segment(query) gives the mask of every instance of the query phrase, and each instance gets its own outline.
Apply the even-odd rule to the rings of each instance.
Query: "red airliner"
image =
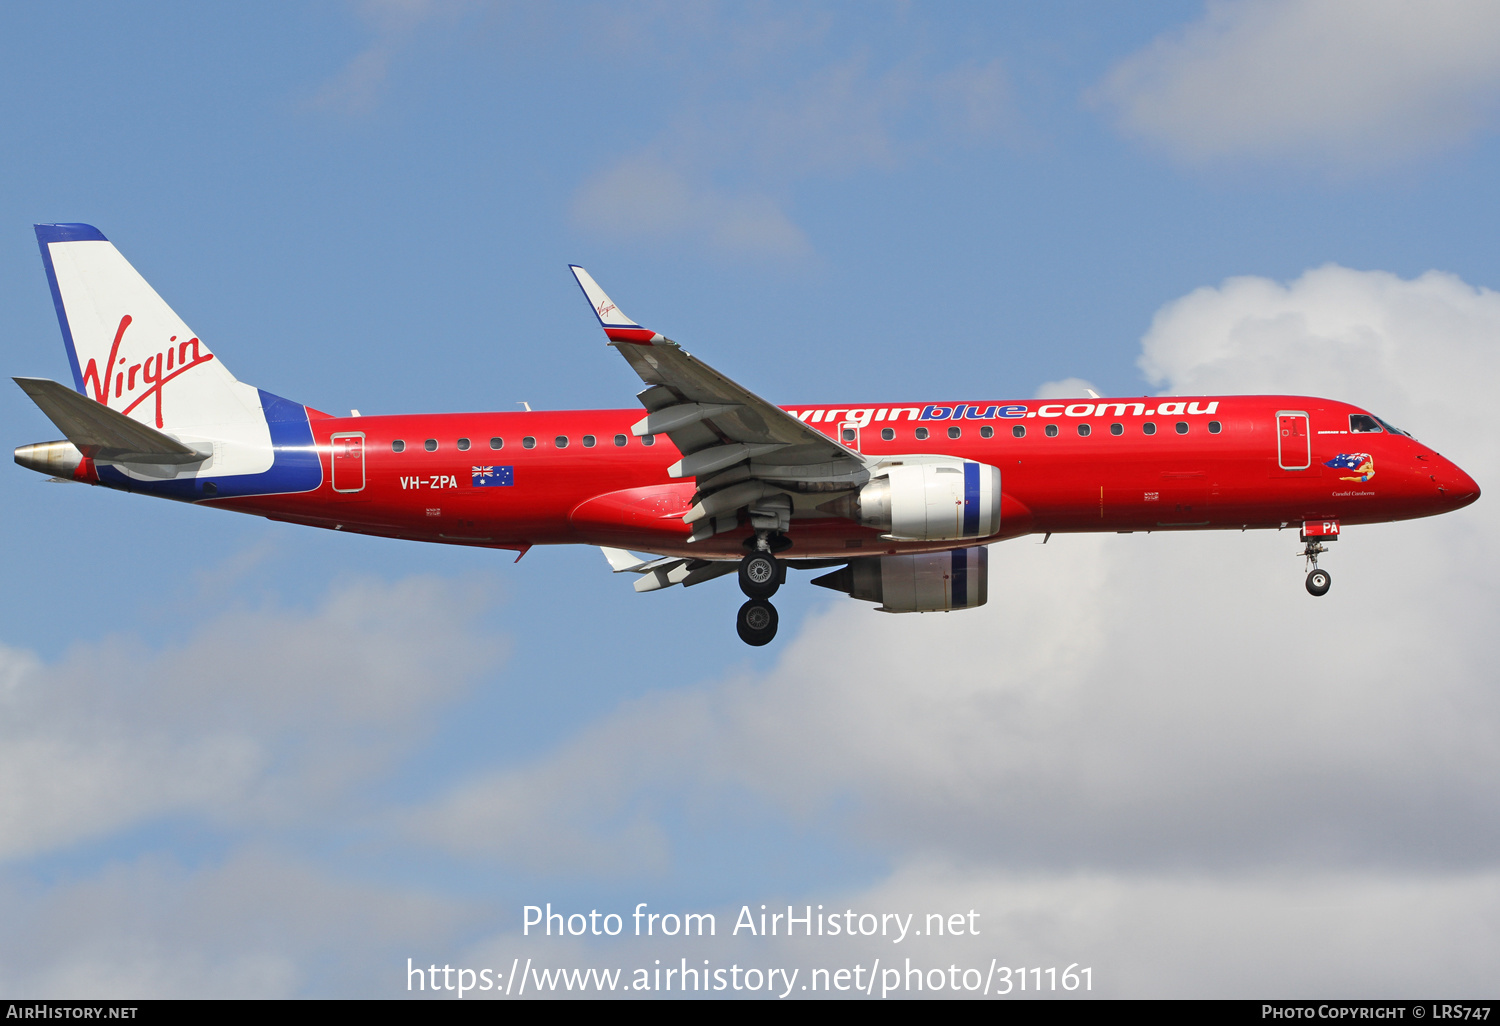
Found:
[[[736,623],[743,641],[760,646],[775,637],[778,615],[769,601],[790,568],[831,570],[812,582],[898,612],[958,610],[986,603],[988,544],[1030,533],[1297,528],[1309,565],[1306,590],[1320,597],[1331,585],[1316,559],[1345,526],[1429,516],[1472,504],[1480,488],[1462,469],[1386,421],[1347,403],[1301,396],[1155,396],[1012,401],[984,399],[785,408],[770,404],[623,314],[581,267],[571,269],[610,340],[646,385],[636,396],[645,410],[592,410],[335,417],[237,381],[95,227],[52,223],[35,228],[72,370],[73,387],[37,377],[15,379],[67,438],[16,448],[17,463],[52,476],[341,531],[526,553],[534,544],[600,545],[614,571],[633,573],[638,592],[698,583],[735,572],[746,597]]]

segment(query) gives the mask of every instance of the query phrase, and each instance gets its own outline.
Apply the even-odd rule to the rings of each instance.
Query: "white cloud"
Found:
[[[741,61],[734,52],[720,54],[718,34],[709,26],[695,25],[694,31],[716,36],[712,69],[682,69],[685,98],[657,139],[595,174],[581,186],[574,201],[574,223],[584,230],[624,238],[646,235],[691,239],[709,250],[782,259],[806,257],[812,250],[806,236],[787,211],[786,197],[796,183],[812,179],[839,179],[871,168],[888,169],[938,149],[991,141],[1012,130],[1015,118],[1007,76],[998,60],[932,70],[913,58],[880,68],[860,54],[805,70],[783,52],[770,64]],[[809,40],[783,31],[770,33],[791,53]],[[732,36],[741,49],[761,53],[765,40],[753,32],[750,39]]]
[[[1160,145],[1180,159],[1195,162],[1248,158],[1314,163],[1345,171],[1420,156],[1458,144],[1491,127],[1500,95],[1500,9],[1485,0],[1437,0],[1413,4],[1398,0],[1271,0],[1257,3],[1210,0],[1201,19],[1118,62],[1091,97],[1113,109],[1120,130]]]
[[[1088,380],[1076,377],[1070,377],[1063,379],[1045,382],[1038,387],[1034,394],[1034,398],[1042,399],[1065,398],[1086,398],[1091,390],[1096,390],[1094,383]]]
[[[642,153],[624,160],[586,183],[575,199],[573,211],[574,222],[586,229],[620,237],[670,238],[687,236],[712,249],[738,254],[797,259],[807,256],[811,250],[804,232],[790,220],[775,201],[764,195],[724,193],[707,185],[690,181],[682,172],[663,161]]]
[[[368,114],[379,102],[393,61],[401,49],[423,23],[440,16],[451,20],[472,6],[470,0],[361,0],[355,6],[361,17],[372,30],[373,37],[367,47],[352,57],[339,73],[328,80],[308,99],[309,108],[354,115]]]
[[[120,638],[78,648],[59,665],[45,666],[27,653],[0,651],[0,859],[27,858],[173,815],[190,814],[225,826],[288,824],[319,815],[424,735],[432,721],[432,702],[452,698],[499,655],[493,643],[470,637],[466,626],[481,604],[476,588],[416,578],[392,586],[365,580],[338,589],[316,610],[237,611],[208,624],[179,647],[153,653]]]
[[[437,947],[488,909],[407,889],[357,881],[270,850],[249,847],[212,866],[197,869],[155,856],[113,865],[86,879],[68,879],[43,889],[12,879],[0,882],[0,913],[8,927],[0,936],[0,991],[52,998],[285,998],[301,996],[396,995],[403,985],[405,961]]]
[[[413,830],[470,859],[526,862],[523,836],[556,837],[645,871],[662,864],[658,837],[641,824],[741,793],[893,858],[897,876],[865,897],[903,889],[910,906],[960,891],[1009,921],[1009,950],[1114,966],[1111,994],[1404,993],[1478,986],[1500,952],[1484,924],[1500,903],[1500,814],[1494,801],[1500,702],[1493,686],[1497,517],[1485,501],[1434,521],[1352,528],[1324,562],[1337,580],[1324,600],[1303,592],[1295,535],[1262,532],[1025,538],[992,549],[990,605],[962,614],[888,617],[848,600],[811,619],[771,673],[636,701],[531,765],[471,780],[414,817]],[[1168,391],[1325,393],[1364,403],[1431,440],[1485,484],[1500,476],[1500,453],[1483,422],[1500,368],[1499,296],[1438,273],[1407,282],[1387,274],[1323,267],[1289,284],[1239,278],[1164,306],[1143,343],[1143,366]]]

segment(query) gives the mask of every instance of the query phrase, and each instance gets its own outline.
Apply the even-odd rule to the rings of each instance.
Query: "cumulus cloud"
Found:
[[[1500,94],[1500,9],[1482,0],[1438,0],[1419,4],[1390,0],[1273,0],[1259,3],[1211,0],[1199,21],[1160,38],[1118,63],[1090,96],[1113,111],[1119,130],[1159,145],[1190,163],[1244,158],[1317,164],[1347,170],[1420,156],[1461,143],[1493,125]]]
[[[1071,377],[1063,379],[1045,382],[1036,389],[1033,397],[1040,399],[1087,397],[1091,391],[1098,394],[1092,381],[1076,377]]]
[[[278,998],[397,993],[405,960],[471,924],[484,907],[401,888],[356,881],[277,851],[251,846],[210,867],[196,868],[156,856],[112,865],[96,875],[41,889],[11,879],[0,881],[0,912],[8,927],[0,937],[0,988],[8,993],[61,998]]]
[[[175,815],[188,815],[226,827],[288,825],[322,813],[419,739],[431,725],[431,703],[453,698],[499,656],[494,642],[468,637],[467,625],[481,603],[474,588],[415,578],[392,586],[366,580],[340,588],[315,611],[268,609],[228,613],[176,647],[153,653],[122,637],[80,646],[58,665],[46,665],[24,652],[0,649],[0,859],[15,861]]]
[[[638,846],[622,808],[657,820],[703,805],[707,795],[750,794],[796,821],[829,823],[847,841],[887,853],[897,868],[892,879],[855,897],[866,903],[900,891],[916,906],[926,887],[1009,916],[1011,949],[1132,968],[1108,993],[1139,995],[1327,992],[1403,994],[1480,986],[1499,951],[1483,924],[1500,902],[1500,815],[1493,800],[1500,698],[1493,687],[1496,517],[1485,502],[1437,520],[1351,529],[1324,563],[1337,580],[1324,600],[1304,593],[1295,535],[1285,533],[1076,536],[1015,540],[992,549],[990,605],[962,614],[888,617],[846,600],[811,618],[771,673],[639,700],[532,764],[469,781],[414,816],[412,829],[463,857],[514,863],[517,825],[650,868],[661,863],[657,836]],[[1239,278],[1166,305],[1143,341],[1143,367],[1167,391],[1323,393],[1365,403],[1441,446],[1484,485],[1500,474],[1500,454],[1482,424],[1489,385],[1500,373],[1497,295],[1438,273],[1407,281],[1388,274],[1324,267],[1288,284]]]

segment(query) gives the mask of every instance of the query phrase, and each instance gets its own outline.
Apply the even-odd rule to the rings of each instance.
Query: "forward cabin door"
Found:
[[[359,492],[365,487],[364,443],[365,439],[364,433],[342,433],[332,435],[332,487],[335,492]]]
[[[1308,414],[1304,411],[1277,411],[1278,431],[1278,465],[1283,470],[1306,470],[1311,466],[1310,449],[1310,434],[1308,424]]]

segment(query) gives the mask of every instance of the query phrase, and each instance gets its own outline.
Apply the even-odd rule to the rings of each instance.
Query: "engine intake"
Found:
[[[819,506],[823,510],[884,532],[886,537],[896,540],[938,541],[990,537],[999,531],[1001,503],[1001,476],[999,468],[970,461],[948,460],[883,467],[879,475],[858,491]]]
[[[942,552],[858,558],[839,570],[815,579],[811,583],[845,593],[856,599],[880,603],[879,610],[893,613],[960,610],[984,605],[987,600],[988,547],[975,546]]]

